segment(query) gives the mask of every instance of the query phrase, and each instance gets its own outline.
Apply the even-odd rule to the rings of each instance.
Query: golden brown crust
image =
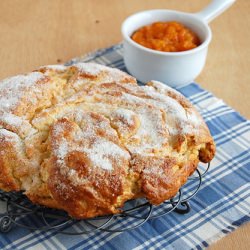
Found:
[[[158,204],[174,196],[197,167],[199,161],[208,162],[214,157],[215,149],[215,144],[205,123],[200,115],[186,98],[176,91],[154,80],[145,86],[138,86],[134,78],[118,70],[95,64],[88,64],[81,63],[68,67],[60,65],[43,67],[32,73],[3,80],[0,85],[0,188],[6,191],[23,190],[32,202],[64,210],[76,218],[87,218],[101,215],[117,213],[127,200],[139,197],[145,197],[153,204]]]

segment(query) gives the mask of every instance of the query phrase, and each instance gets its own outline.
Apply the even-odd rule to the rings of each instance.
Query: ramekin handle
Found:
[[[222,13],[232,5],[236,0],[213,0],[208,6],[199,12],[195,13],[196,16],[204,21],[208,23]]]

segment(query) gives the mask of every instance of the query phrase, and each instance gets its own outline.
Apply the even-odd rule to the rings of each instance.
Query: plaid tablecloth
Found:
[[[128,232],[111,234],[112,233],[101,232],[93,233],[89,235],[73,236],[61,235],[51,231],[44,232],[36,231],[31,231],[21,228],[16,227],[6,234],[0,234],[0,249],[61,249],[182,249],[202,249],[207,247],[212,243],[234,230],[242,224],[250,220],[250,122],[211,93],[203,89],[195,82],[177,89],[183,94],[198,108],[207,123],[216,142],[217,146],[217,153],[215,158],[212,162],[210,171],[206,176],[199,193],[191,200],[192,209],[190,213],[183,215],[172,213],[157,219],[151,220],[139,228]],[[122,58],[122,45],[117,45],[112,47],[95,52],[81,58],[74,59],[67,64],[71,64],[77,61],[92,61],[110,66],[119,68],[126,71]]]

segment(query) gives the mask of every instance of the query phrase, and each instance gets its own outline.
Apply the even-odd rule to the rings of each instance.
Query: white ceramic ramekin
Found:
[[[205,64],[208,47],[212,37],[211,31],[207,23],[220,14],[235,2],[235,0],[213,0],[209,6],[200,12],[193,14],[186,13],[170,10],[166,10],[158,9],[139,12],[127,18],[122,25],[122,33],[124,40],[124,61],[128,71],[140,81],[145,82],[152,80],[157,80],[174,87],[192,82],[201,72]],[[177,21],[185,25],[197,34],[201,40],[201,45],[194,49],[182,52],[163,52],[150,49],[142,46],[131,39],[131,35],[139,28],[157,21]]]

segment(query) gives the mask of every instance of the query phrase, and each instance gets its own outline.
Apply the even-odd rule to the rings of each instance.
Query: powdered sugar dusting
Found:
[[[128,125],[132,125],[134,122],[133,118],[135,115],[136,114],[132,111],[128,109],[121,108],[117,108],[119,109],[116,109],[113,113],[114,116],[120,118]]]
[[[130,151],[134,153],[152,153],[152,150],[158,149],[162,148],[167,145],[167,135],[168,135],[167,131],[164,126],[162,119],[161,111],[157,110],[158,109],[152,110],[146,108],[142,108],[138,111],[138,115],[140,122],[140,126],[137,132],[132,138],[133,139],[137,139],[141,142],[137,145],[133,144],[135,143],[130,144],[126,144]]]
[[[166,92],[170,92],[174,93],[180,97],[184,98],[184,97],[181,93],[170,87],[165,84],[162,83],[158,81],[153,80],[149,83],[153,84],[151,85],[156,88],[159,93],[166,94]]]
[[[167,113],[170,113],[174,115],[177,119],[181,120],[185,120],[186,118],[186,114],[185,110],[177,100],[166,95],[153,91],[153,88],[148,86],[146,86],[142,88],[148,96],[152,98],[153,99],[147,99],[147,101],[155,105],[156,106],[166,109]]]
[[[182,112],[182,115],[179,114],[179,112],[174,112],[177,113],[176,118],[177,120],[181,121],[183,125],[182,128],[185,133],[189,133],[196,129],[198,130],[203,121],[202,120],[192,109],[187,111],[182,107],[182,108],[185,112],[185,116]],[[168,86],[160,82],[156,81],[151,81],[150,85],[151,84],[155,89],[156,87],[157,92],[166,96],[170,93],[174,93],[175,95],[181,99],[185,99],[185,98],[182,94]],[[192,130],[188,130],[188,127],[192,128],[190,129]],[[188,126],[186,128],[186,125],[190,125]],[[176,99],[171,98],[174,100]],[[177,111],[180,110],[179,108]],[[165,99],[161,100],[164,101],[164,100]]]
[[[36,82],[40,80],[44,77],[42,73],[38,72],[33,72],[26,75],[20,75],[5,79],[0,82],[0,110],[3,111],[8,112],[17,105],[19,101],[20,101],[24,94],[24,91],[26,91],[32,87]]]
[[[57,71],[63,71],[67,69],[67,67],[63,65],[46,65],[48,66],[44,66],[40,67],[40,69],[45,68]]]
[[[12,132],[5,129],[0,129],[0,143],[4,142],[2,141],[7,141],[16,143],[20,140],[19,139],[18,135]]]
[[[129,154],[118,146],[112,142],[102,139],[98,139],[90,149],[83,149],[84,153],[85,151],[89,156],[94,165],[94,166],[99,167],[106,170],[112,170],[112,159],[115,160],[115,158],[124,157],[128,158]]]
[[[114,81],[118,82],[125,79],[125,78],[130,77],[125,73],[115,68],[111,68],[103,65],[101,65],[94,63],[78,63],[73,66],[74,67],[76,67],[81,73],[93,76],[97,76],[102,74],[103,73],[107,73],[102,76],[103,78],[103,82],[114,82]]]
[[[99,74],[104,71],[107,71],[108,68],[106,66],[100,65],[93,63],[87,63],[89,64],[83,63],[78,63],[73,66],[74,67],[76,67],[80,72],[95,76]]]
[[[159,163],[157,160],[156,164],[157,164],[156,166],[154,165],[150,167],[148,167],[143,170],[143,174],[145,175],[144,177],[152,178],[153,175],[156,179],[158,175],[159,176],[163,176],[165,174],[162,168],[159,167]]]
[[[127,103],[129,105],[141,105],[145,103],[147,103],[145,102],[147,101],[142,98],[138,97],[138,96],[127,93],[122,93],[122,100],[124,100],[126,104]]]
[[[191,124],[192,125],[196,126],[194,127],[199,127],[201,125],[202,121],[202,120],[195,112],[191,111],[186,113],[187,117],[187,119]]]
[[[0,122],[3,126],[12,131],[16,132],[18,135],[22,137],[22,138],[35,133],[36,131],[30,124],[29,122],[22,117],[20,117],[10,113],[2,113],[4,114],[0,114]]]
[[[151,83],[155,87],[149,86],[145,86],[141,87],[135,86],[127,86],[128,89],[137,96],[131,95],[133,94],[124,93],[123,96],[129,103],[134,103],[134,105],[138,105],[142,103],[145,103],[149,105],[152,105],[165,111],[167,121],[166,126],[170,134],[174,135],[182,133],[187,134],[197,132],[202,121],[198,115],[191,109],[186,110],[179,102],[179,101],[172,97],[167,95],[170,92],[172,92],[181,99],[184,98],[181,94],[167,86],[166,86],[159,82],[153,81]]]
[[[0,115],[0,120],[15,127],[20,128],[23,124],[25,120],[21,117],[19,117],[10,113],[2,113],[4,114]]]
[[[75,130],[68,136],[72,136],[71,141],[63,137],[66,127],[62,124],[56,124],[53,129],[54,136],[59,138],[55,148],[56,151],[55,154],[57,157],[57,163],[65,167],[65,158],[69,153],[74,151],[81,152],[85,153],[89,159],[93,167],[97,167],[101,168],[105,170],[113,170],[113,164],[119,165],[119,158],[128,159],[130,156],[128,152],[113,142],[104,137],[99,136],[95,133],[98,128],[102,128],[108,130],[114,130],[103,123],[106,120],[98,120],[98,123],[94,125],[95,120],[91,121],[91,116],[83,112],[77,112],[74,116],[76,120],[79,124],[86,119],[88,119],[88,123],[92,125],[87,124],[82,130]],[[109,135],[117,135],[114,133],[106,133]]]
[[[66,157],[69,151],[68,143],[65,138],[62,138],[60,144],[58,146],[57,151],[56,149],[57,153],[57,160],[58,158],[57,162],[61,165],[62,164],[64,164],[65,157]]]

